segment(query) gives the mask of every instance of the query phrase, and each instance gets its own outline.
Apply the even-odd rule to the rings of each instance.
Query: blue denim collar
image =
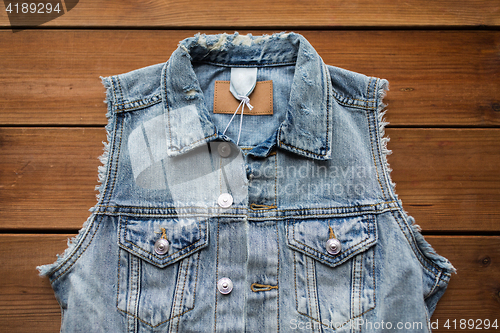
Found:
[[[276,146],[303,156],[320,160],[331,159],[332,117],[331,111],[332,90],[327,69],[320,56],[303,36],[293,33],[283,33],[267,36],[235,35],[198,35],[181,41],[165,66],[162,75],[162,91],[167,120],[167,150],[169,156],[177,156],[215,139],[228,140],[214,124],[204,100],[204,96],[192,66],[193,62],[202,62],[231,67],[296,65],[296,69],[292,84],[286,119],[282,122],[275,136],[267,140],[249,153],[258,156],[267,156],[272,148]]]

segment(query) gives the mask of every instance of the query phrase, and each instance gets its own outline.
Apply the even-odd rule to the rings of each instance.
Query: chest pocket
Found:
[[[117,289],[117,308],[129,316],[129,321],[133,322],[137,317],[141,322],[153,327],[157,327],[183,315],[194,308],[197,287],[200,250],[208,245],[207,221],[200,218],[138,218],[120,217],[118,236],[120,249]]]
[[[325,327],[337,328],[346,325],[350,320],[360,316],[374,308],[376,303],[375,296],[375,274],[374,245],[377,241],[377,228],[375,215],[364,215],[360,216],[331,218],[327,219],[287,220],[287,242],[289,247],[293,249],[294,279],[296,308],[298,312],[320,323]]]

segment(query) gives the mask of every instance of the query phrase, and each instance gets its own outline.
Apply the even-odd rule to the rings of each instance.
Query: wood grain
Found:
[[[442,231],[499,231],[500,181],[499,167],[500,155],[500,129],[388,129],[387,133],[391,139],[388,146],[394,153],[387,158],[394,171],[390,175],[396,183],[396,190],[405,208],[425,230]]]
[[[47,128],[43,129],[19,128],[14,129],[2,128],[0,132],[0,169],[0,217],[3,228],[24,229],[42,228],[55,230],[60,229],[79,229],[89,214],[88,209],[96,203],[97,168],[100,164],[97,157],[101,155],[103,147],[102,141],[106,141],[106,134],[104,129],[79,129]]]
[[[107,1],[87,0],[78,2],[77,6],[64,15],[43,25],[47,26],[80,27],[144,27],[167,28],[192,27],[278,27],[282,28],[297,27],[355,27],[461,26],[498,26],[500,22],[500,8],[498,0],[459,0],[455,1],[443,0],[428,1],[422,0],[403,1],[383,0],[375,2],[368,0],[353,0],[348,2],[339,0],[317,0],[299,1],[285,0],[275,1],[255,0],[251,1],[231,0],[207,0],[189,1],[157,0],[137,2],[113,0]],[[0,26],[10,27],[5,13],[2,9],[0,16]],[[18,24],[31,24],[30,16]]]
[[[38,276],[36,266],[56,261],[56,254],[63,252],[66,247],[66,239],[74,235],[9,235],[1,234],[0,239],[0,275],[2,279],[0,286],[0,327],[2,332],[59,332],[61,316],[59,306],[56,300],[48,279]]]
[[[392,138],[388,148],[394,151],[389,157],[389,163],[393,169],[392,178],[397,184],[396,188],[405,208],[426,231],[500,231],[498,207],[500,203],[500,174],[497,169],[500,158],[500,129],[388,129],[387,134]],[[96,204],[94,187],[97,183],[97,168],[100,163],[97,158],[102,152],[102,143],[106,138],[104,129],[92,128],[0,128],[0,229],[79,229],[88,216],[88,209]]]
[[[441,237],[433,236],[425,237],[438,253],[450,260],[457,270],[457,274],[453,275],[447,290],[439,303],[433,316],[433,321],[438,319],[440,323],[438,332],[464,332],[464,329],[447,329],[443,327],[447,319],[453,320],[457,318],[457,323],[462,319],[489,319],[493,322],[496,318],[500,326],[500,237],[496,236],[445,236]]]
[[[0,235],[0,275],[2,279],[0,286],[0,326],[4,332],[58,332],[60,323],[60,311],[47,278],[38,277],[35,266],[54,262],[56,253],[62,253],[66,247],[66,239],[73,235],[10,234],[12,235]],[[458,275],[453,275],[447,291],[439,303],[432,319],[433,322],[438,321],[441,328],[432,332],[454,332],[460,330],[447,330],[443,326],[447,319],[497,319],[500,312],[500,237],[483,237],[465,236],[461,237],[430,236],[426,238],[434,247],[438,253],[448,258],[457,267]]]
[[[500,126],[500,31],[297,31],[304,35],[317,50],[326,63],[369,75],[389,79],[391,89],[386,98],[390,112],[387,117],[392,126]],[[165,62],[177,46],[178,41],[196,34],[195,30],[182,31],[84,30],[31,30],[13,34],[9,31],[0,31],[0,113],[0,125],[104,125],[106,108],[103,102],[105,93],[98,77],[123,73],[152,64]],[[240,31],[257,34],[268,33],[273,31]],[[204,31],[208,33],[214,33],[222,31]]]
[[[103,101],[105,93],[98,76],[108,76],[167,61],[179,41],[200,31],[208,34],[237,31],[257,35],[283,31],[295,31],[305,36],[327,64],[390,80],[391,89],[387,96],[390,144],[393,154],[388,157],[397,191],[406,209],[425,231],[439,235],[426,237],[438,253],[448,258],[457,270],[431,321],[440,323],[436,332],[464,332],[464,329],[446,329],[443,324],[451,321],[487,319],[500,320],[500,128],[500,0],[353,0],[263,1],[220,0],[176,1],[81,0],[74,8],[60,17],[37,27],[13,33],[6,11],[0,11],[0,332],[58,332],[60,325],[60,310],[47,278],[38,277],[35,266],[53,262],[66,247],[66,242],[88,217],[88,209],[96,203],[97,168],[106,136],[104,131],[106,107]],[[19,24],[30,25],[29,19]]]

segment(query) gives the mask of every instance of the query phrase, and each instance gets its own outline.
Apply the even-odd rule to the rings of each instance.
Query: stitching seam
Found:
[[[426,270],[437,278],[439,274],[437,274],[427,267],[427,265],[423,262],[421,257],[425,257],[418,249],[418,251],[413,247],[418,247],[415,239],[411,231],[409,230],[408,230],[411,236],[411,241],[408,237],[403,228],[399,222],[397,217],[395,216],[393,211],[391,211],[391,213],[396,222],[400,228],[404,236],[409,244],[412,251],[415,255],[415,256],[422,266]],[[438,271],[442,270],[431,261],[429,260],[428,262],[432,267]],[[405,221],[405,223],[406,229],[410,229],[409,228]]]
[[[91,238],[88,243],[83,250],[73,261],[64,271],[52,279],[55,281],[69,270],[76,262],[85,252],[92,242],[93,239],[99,228],[99,226],[102,220],[101,216],[98,223],[96,226]],[[82,241],[72,254],[75,254],[79,250],[82,244],[84,239],[86,239],[86,238],[90,231],[94,226],[94,217],[91,224],[90,224],[86,234],[82,237]],[[64,266],[70,259],[72,259],[73,255],[71,255],[65,262],[60,265],[60,267]]]
[[[348,209],[357,208],[372,207],[380,205],[398,203],[394,200],[389,201],[384,201],[379,203],[371,204],[359,205],[351,206],[329,207],[311,208],[289,209],[284,209],[278,210],[278,212],[301,211],[313,210],[334,209],[338,210],[341,209]],[[142,206],[129,206],[107,205],[102,205],[98,208],[114,208],[135,209],[153,209],[150,207]],[[155,209],[169,209],[173,210],[181,208],[182,209],[205,209],[208,207],[194,206],[187,206],[183,207],[174,207],[156,208],[152,208]],[[163,215],[180,216],[177,212],[176,214],[149,214],[152,215]],[[244,207],[239,209],[249,210],[247,208]],[[329,215],[327,214],[318,214],[321,215]],[[126,213],[129,214],[133,214],[135,213]],[[137,214],[141,213],[136,213]]]
[[[318,257],[315,253],[322,253],[316,249],[313,248],[303,243],[295,238],[295,223],[292,226],[292,237],[295,242],[315,252],[313,254],[305,249],[300,248],[295,245],[291,244],[289,245],[297,249],[304,251],[318,259],[322,261],[326,260]],[[370,237],[368,236],[359,242],[344,250],[340,253],[333,257],[333,259],[347,252],[351,249],[358,246],[363,243],[367,241]],[[342,260],[339,262],[344,262],[348,260],[354,254],[359,253],[359,251],[352,253],[348,255]],[[366,224],[369,224],[369,228],[372,229],[371,225],[374,219],[370,217],[367,217],[367,220],[372,220]],[[365,245],[361,249],[365,249],[369,246],[366,246],[376,242],[376,239],[375,239]],[[288,221],[288,226],[290,223]]]
[[[196,249],[201,247],[206,243],[207,227],[207,221],[199,222],[199,221],[195,223],[199,224],[198,225],[198,240],[186,246],[171,254],[166,257],[171,257],[176,254],[182,251],[186,248],[200,242],[205,242],[199,245]],[[162,260],[162,258],[157,256],[153,253],[146,250],[132,242],[127,239],[128,228],[125,227],[124,241],[139,249],[152,256],[157,259]],[[200,224],[205,224],[204,229],[205,227],[205,237],[202,238]],[[177,257],[161,265],[165,265],[180,258],[181,257]],[[119,229],[121,234],[122,225],[120,216],[120,224]],[[123,223],[127,225],[128,218],[125,218]],[[134,250],[126,246],[120,242],[120,244],[124,245],[126,249]],[[195,250],[194,249],[187,253],[190,253]],[[183,257],[186,254],[182,254]],[[158,262],[157,265],[160,265]]]

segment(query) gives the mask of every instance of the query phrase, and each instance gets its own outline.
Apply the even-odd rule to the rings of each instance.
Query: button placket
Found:
[[[278,179],[276,153],[265,158],[258,158],[250,157],[248,160],[247,172],[248,176],[247,177],[249,185],[248,192],[248,199],[249,205],[252,210],[266,210],[276,208],[277,204],[277,187]]]

